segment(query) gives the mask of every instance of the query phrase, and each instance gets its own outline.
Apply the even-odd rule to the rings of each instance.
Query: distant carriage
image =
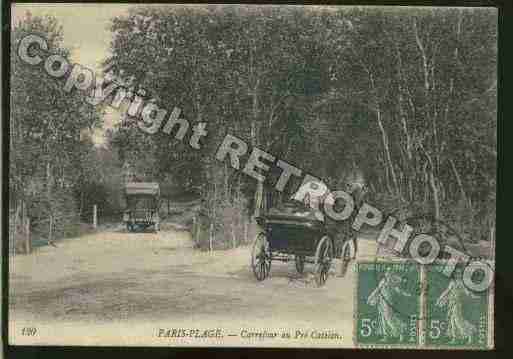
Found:
[[[160,188],[158,183],[152,182],[128,182],[125,187],[126,209],[123,215],[123,221],[126,225],[128,231],[143,230],[153,226],[156,232],[160,230],[160,218],[159,214],[160,200]]]

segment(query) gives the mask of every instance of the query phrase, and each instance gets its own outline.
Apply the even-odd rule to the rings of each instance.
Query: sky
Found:
[[[65,47],[72,49],[72,61],[94,70],[97,74],[101,74],[100,64],[109,54],[109,48],[111,37],[109,29],[110,21],[113,17],[127,15],[130,4],[82,4],[78,3],[70,4],[26,4],[12,4],[12,24],[14,25],[23,18],[28,10],[34,16],[50,15],[56,18],[63,28],[63,43]],[[104,143],[104,133],[105,129],[112,127],[115,122],[119,120],[120,116],[119,112],[114,109],[109,108],[104,115],[104,127],[93,132],[93,139],[96,144]]]
[[[124,4],[83,4],[79,3],[69,4],[13,4],[12,13],[13,23],[24,17],[28,10],[34,15],[50,15],[56,18],[63,27],[63,42],[65,46],[73,49],[72,59],[75,61],[90,68],[99,69],[99,63],[107,56],[111,37],[108,27],[112,18],[116,16],[126,15],[130,5]]]

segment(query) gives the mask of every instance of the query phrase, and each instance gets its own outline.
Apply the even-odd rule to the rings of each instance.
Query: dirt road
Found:
[[[343,337],[337,341],[338,346],[351,346],[355,276],[352,270],[344,278],[330,277],[324,288],[317,288],[311,275],[300,276],[296,273],[293,262],[283,264],[273,262],[270,278],[261,283],[256,281],[249,266],[250,258],[249,247],[206,253],[193,249],[189,233],[164,226],[159,233],[128,233],[119,228],[59,242],[58,247],[42,247],[37,253],[27,256],[17,256],[10,259],[10,336],[18,342],[56,344],[74,340],[83,345],[93,344],[112,345],[167,345],[155,339],[158,328],[195,327],[215,327],[240,334],[240,328],[312,328],[331,330],[341,333]],[[18,336],[22,326],[43,326],[36,339]],[[359,256],[372,256],[375,252],[374,242],[360,241]],[[140,338],[140,332],[152,338]],[[313,269],[307,265],[306,272]]]

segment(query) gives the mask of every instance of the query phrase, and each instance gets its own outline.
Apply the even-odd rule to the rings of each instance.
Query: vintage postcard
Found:
[[[11,3],[10,56],[7,132],[8,214],[8,342],[12,345],[199,347],[293,347],[328,348],[493,349],[497,138],[497,9],[492,7],[401,7],[254,5],[207,5],[83,3]]]

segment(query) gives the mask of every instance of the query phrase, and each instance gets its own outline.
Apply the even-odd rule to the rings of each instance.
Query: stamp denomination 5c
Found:
[[[436,347],[453,347],[480,348],[484,349],[489,346],[488,338],[489,328],[488,308],[489,304],[489,290],[481,292],[474,292],[467,288],[462,279],[460,271],[456,271],[452,277],[448,277],[442,274],[443,265],[433,265],[426,268],[426,278],[428,285],[426,291],[426,345]]]
[[[357,262],[357,288],[355,297],[354,344],[359,346],[452,349],[488,349],[493,347],[493,326],[490,321],[493,316],[491,309],[493,288],[479,292],[468,288],[462,276],[463,269],[458,265],[450,277],[444,274],[445,263],[439,263],[428,265],[419,265],[410,261],[389,261],[385,262]]]
[[[396,346],[417,346],[419,341],[420,295],[419,297],[420,279],[419,266],[411,262],[393,263],[366,262],[357,264],[357,272],[358,280],[356,298],[357,314],[356,312],[354,338],[357,345]]]

